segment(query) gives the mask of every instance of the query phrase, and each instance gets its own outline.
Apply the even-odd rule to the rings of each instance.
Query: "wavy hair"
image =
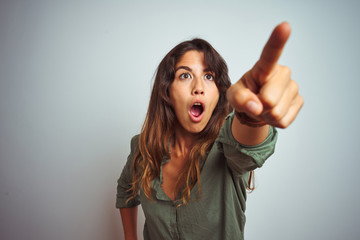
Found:
[[[182,187],[182,197],[178,201],[183,203],[178,205],[186,204],[190,199],[190,191],[198,181],[198,186],[201,198],[200,179],[200,171],[199,160],[206,160],[206,155],[217,137],[227,115],[232,110],[226,98],[226,90],[230,87],[231,83],[228,74],[228,69],[225,61],[219,54],[207,41],[197,38],[195,39],[183,42],[174,47],[162,60],[157,69],[151,95],[146,117],[139,138],[139,147],[134,157],[132,172],[132,181],[130,190],[131,196],[127,201],[133,198],[138,194],[140,185],[147,198],[151,201],[152,193],[151,181],[160,174],[160,168],[162,160],[166,157],[170,158],[168,142],[174,133],[174,127],[177,120],[174,110],[171,104],[169,93],[170,86],[174,80],[175,74],[175,66],[183,55],[188,51],[195,50],[203,53],[205,64],[210,71],[214,72],[215,76],[215,83],[219,91],[219,100],[207,125],[199,134],[198,140],[190,151],[188,160],[184,168],[180,173],[175,189],[177,193]]]

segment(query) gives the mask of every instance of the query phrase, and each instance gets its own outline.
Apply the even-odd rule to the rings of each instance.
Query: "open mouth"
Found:
[[[204,109],[203,105],[201,103],[197,102],[193,104],[190,110],[190,112],[194,117],[198,117],[203,113]]]

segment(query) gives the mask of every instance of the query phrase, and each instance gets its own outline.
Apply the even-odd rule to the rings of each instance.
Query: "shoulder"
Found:
[[[139,149],[139,146],[140,134],[136,134],[138,135],[133,136],[130,141],[130,156],[132,156],[132,158]]]
[[[140,134],[138,134],[132,137],[130,142],[131,146],[132,150],[133,149],[137,148],[139,144]]]

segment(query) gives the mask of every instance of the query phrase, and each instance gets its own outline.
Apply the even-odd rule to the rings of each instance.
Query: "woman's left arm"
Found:
[[[269,125],[280,128],[286,128],[293,122],[304,103],[303,98],[299,95],[297,83],[291,79],[291,72],[288,67],[282,66],[277,63],[286,42],[290,35],[291,30],[289,24],[285,22],[277,26],[272,33],[264,48],[260,58],[251,70],[244,74],[242,78],[228,89],[227,94],[227,98],[234,110],[241,113],[238,117],[234,118],[232,125],[232,133],[235,139],[241,144],[250,146],[259,144],[265,140],[268,135]]]

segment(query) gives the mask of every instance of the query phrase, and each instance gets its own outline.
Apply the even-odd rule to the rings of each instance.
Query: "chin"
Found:
[[[193,127],[189,129],[187,129],[187,131],[194,134],[198,134],[199,133],[205,129],[205,126],[196,126],[198,127]]]

